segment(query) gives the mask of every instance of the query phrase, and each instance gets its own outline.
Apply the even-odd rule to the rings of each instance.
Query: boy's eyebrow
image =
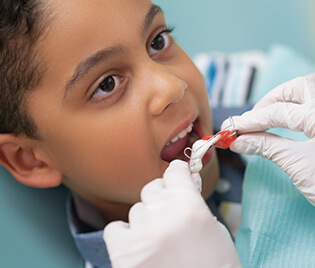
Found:
[[[78,64],[74,73],[70,79],[67,83],[64,90],[65,96],[67,95],[70,90],[78,81],[82,79],[93,66],[102,61],[104,61],[115,55],[124,53],[124,49],[123,48],[118,46],[119,47],[114,47],[108,48],[101,50],[90,56],[89,57]],[[144,32],[148,30],[154,19],[158,13],[163,12],[160,7],[156,5],[152,5],[147,14],[143,23],[143,30]]]
[[[143,25],[144,25],[143,30],[144,28],[144,32],[148,30],[148,29],[152,23],[154,19],[158,13],[163,13],[162,9],[158,6],[156,5],[152,5],[150,9],[145,18]]]
[[[108,48],[99,51],[94,54],[81,62],[80,62],[71,78],[67,83],[64,91],[66,96],[67,95],[71,88],[80,80],[86,75],[89,70],[90,69],[98,63],[102,61],[104,61],[115,55],[124,53],[124,51],[122,47],[110,47],[112,48]]]

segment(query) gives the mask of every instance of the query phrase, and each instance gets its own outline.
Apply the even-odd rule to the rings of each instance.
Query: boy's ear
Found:
[[[34,187],[43,188],[54,187],[60,185],[63,177],[61,172],[52,166],[49,162],[44,159],[40,159],[34,151],[33,145],[34,141],[30,139],[24,137],[16,136],[9,134],[0,134],[0,164],[4,166],[19,182],[25,185]]]

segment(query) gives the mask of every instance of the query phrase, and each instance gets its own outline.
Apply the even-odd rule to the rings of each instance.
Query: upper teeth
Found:
[[[171,140],[171,143],[173,143],[180,139],[185,137],[188,134],[186,133],[190,133],[192,130],[193,126],[191,123],[187,128],[182,131],[176,136]]]

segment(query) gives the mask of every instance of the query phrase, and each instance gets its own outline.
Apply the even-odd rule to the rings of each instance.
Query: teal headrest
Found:
[[[19,183],[2,167],[0,167],[0,243],[0,267],[47,268],[71,268],[84,267],[84,263],[76,248],[69,231],[66,218],[65,202],[67,191],[64,187],[60,187],[53,189],[36,189],[27,187]]]

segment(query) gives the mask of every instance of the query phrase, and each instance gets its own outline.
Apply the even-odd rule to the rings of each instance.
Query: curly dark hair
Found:
[[[34,139],[38,138],[37,133],[36,125],[27,113],[26,102],[29,93],[39,85],[45,70],[42,65],[35,50],[36,45],[43,32],[45,20],[42,19],[43,5],[40,0],[0,0],[0,133],[9,133],[17,136],[22,135]]]

